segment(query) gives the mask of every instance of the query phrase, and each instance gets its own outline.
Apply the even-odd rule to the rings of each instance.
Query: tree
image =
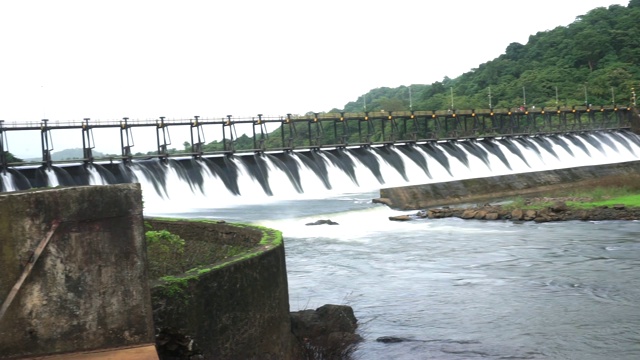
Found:
[[[588,88],[589,102],[607,104],[612,102],[612,87],[618,104],[624,98],[628,100],[631,87],[640,87],[640,21],[640,0],[631,0],[627,7],[616,5],[596,8],[577,18],[572,24],[537,33],[530,36],[526,44],[512,43],[507,46],[504,54],[473,69],[454,79],[446,77],[441,81],[423,85],[412,85],[413,99],[412,110],[443,110],[451,107],[451,89],[454,93],[455,108],[488,108],[488,88],[491,87],[492,106],[496,108],[519,106],[524,102],[523,87],[526,87],[526,103],[542,106],[567,105],[581,105],[585,103],[584,86]],[[363,112],[365,101],[369,111],[408,109],[407,86],[374,89],[344,107],[347,112]]]
[[[20,163],[24,162],[24,160],[16,157],[11,153],[9,152],[5,152],[5,158],[8,164],[9,163]]]

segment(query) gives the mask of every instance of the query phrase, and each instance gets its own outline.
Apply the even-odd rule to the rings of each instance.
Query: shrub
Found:
[[[176,275],[184,272],[184,251],[185,241],[177,235],[171,233],[165,230],[158,231],[146,231],[147,252],[149,268],[149,274],[150,278],[157,278],[169,275]]]

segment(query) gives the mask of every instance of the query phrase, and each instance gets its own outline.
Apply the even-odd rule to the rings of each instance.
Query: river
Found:
[[[639,160],[640,137],[629,133],[603,133],[527,139],[505,139],[494,142],[484,150],[471,144],[438,143],[420,148],[389,148],[384,151],[354,150],[351,162],[336,162],[329,154],[315,153],[317,164],[327,164],[327,182],[320,181],[323,173],[292,155],[291,161],[297,161],[302,192],[293,191],[290,180],[276,163],[269,165],[268,180],[274,196],[266,196],[255,172],[242,170],[246,164],[238,163],[238,185],[243,196],[230,195],[218,176],[207,175],[201,188],[174,174],[161,183],[135,168],[143,187],[146,214],[192,218],[207,218],[263,225],[284,232],[291,311],[314,309],[325,304],[351,305],[359,322],[358,332],[364,339],[353,356],[357,359],[640,359],[640,221],[629,221],[533,223],[448,219],[393,222],[388,217],[404,213],[370,201],[379,196],[379,188],[510,173]],[[375,340],[386,335],[403,339],[401,343],[384,343]],[[340,225],[306,226],[313,221],[329,219]],[[154,196],[162,183],[168,196]],[[423,155],[428,166],[417,167]]]
[[[378,193],[372,192],[317,199],[296,200],[175,214],[184,217],[223,218],[229,221],[249,222],[278,229],[284,233],[291,310],[313,309],[328,303],[353,306],[359,325],[358,333],[365,338],[353,356],[358,359],[640,359],[640,221],[570,222],[545,223],[448,219],[391,222],[387,217],[403,213],[370,202]],[[407,339],[399,343],[382,343],[375,340],[383,335]],[[304,225],[319,219],[331,219],[340,225]]]

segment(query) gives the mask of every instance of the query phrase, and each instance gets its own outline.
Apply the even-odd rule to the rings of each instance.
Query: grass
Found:
[[[582,208],[590,208],[602,206],[611,206],[620,204],[629,207],[640,207],[640,193],[635,195],[627,195],[608,199],[604,199],[600,201],[586,202],[567,202],[567,205],[571,207]]]
[[[598,187],[588,190],[573,191],[561,193],[548,194],[533,198],[516,197],[502,207],[509,210],[516,209],[526,209],[539,210],[553,205],[559,201],[564,201],[566,205],[572,208],[587,209],[603,206],[623,205],[627,207],[640,207],[640,190],[623,187]]]

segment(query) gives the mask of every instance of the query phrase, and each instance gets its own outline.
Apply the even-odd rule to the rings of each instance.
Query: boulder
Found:
[[[464,210],[461,216],[462,219],[470,219],[475,218],[475,217],[478,212],[477,210],[471,209],[468,209]]]
[[[408,215],[399,215],[397,216],[393,216],[389,217],[389,220],[394,221],[407,221],[412,220],[412,217]]]
[[[381,336],[383,337],[379,337],[375,340],[378,342],[387,343],[397,343],[401,342],[416,341],[408,338],[397,337],[393,336]]]
[[[511,213],[511,218],[514,220],[522,220],[524,217],[524,213],[522,209],[514,209]]]
[[[393,205],[392,201],[388,198],[374,198],[373,200],[372,198],[372,203],[379,203],[385,205],[389,207],[392,207]]]
[[[308,226],[319,225],[340,225],[336,222],[333,222],[333,221],[329,219],[324,219],[326,220],[318,220],[314,222],[305,224]]]
[[[496,212],[489,212],[491,213],[487,213],[484,218],[487,220],[495,220],[499,219],[499,214]]]
[[[355,350],[355,345],[363,339],[355,333],[357,326],[357,320],[351,307],[344,305],[336,305],[328,304],[314,310],[303,310],[295,312],[291,312],[291,331],[303,344],[308,355],[313,355],[309,358],[334,359],[348,358],[344,356]]]
[[[548,209],[553,212],[566,212],[568,209],[568,207],[564,201],[559,201],[557,202]]]
[[[428,210],[427,214],[430,219],[436,219],[443,218],[451,216],[451,211],[448,209],[443,208],[441,209],[432,209]]]
[[[528,210],[524,211],[523,219],[529,221],[535,219],[537,216],[537,212],[534,210]]]
[[[478,210],[474,216],[474,218],[480,220],[480,219],[484,219],[487,213],[487,211],[485,210]]]

